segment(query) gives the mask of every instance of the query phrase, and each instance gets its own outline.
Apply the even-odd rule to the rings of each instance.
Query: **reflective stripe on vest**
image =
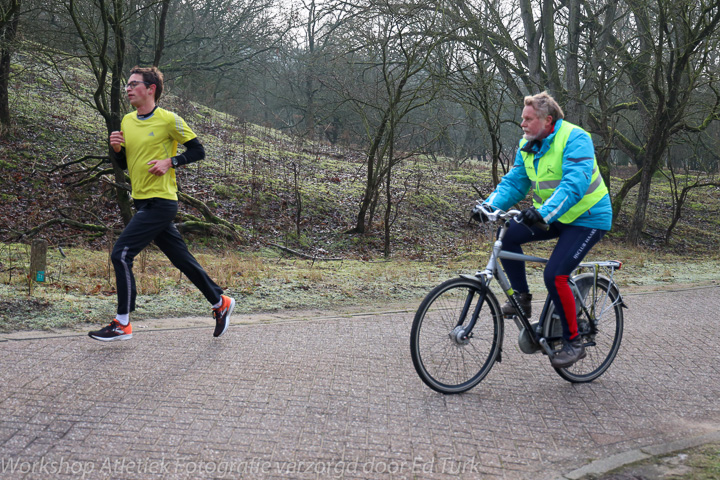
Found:
[[[579,127],[563,120],[554,138],[547,151],[538,161],[538,171],[536,171],[534,163],[535,155],[528,152],[521,151],[525,164],[526,172],[531,183],[533,195],[533,203],[536,208],[540,208],[545,201],[553,194],[555,189],[560,185],[562,178],[563,153],[572,130]],[[593,169],[590,183],[582,199],[561,216],[558,220],[563,223],[571,223],[588,210],[606,195],[608,191],[600,174],[596,159],[593,155]],[[525,144],[522,140],[520,145],[521,149]]]

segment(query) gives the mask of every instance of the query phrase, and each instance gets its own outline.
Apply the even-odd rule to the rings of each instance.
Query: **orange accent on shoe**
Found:
[[[88,333],[91,338],[102,341],[109,342],[119,340],[127,340],[132,338],[132,328],[130,323],[124,326],[114,319],[110,324],[97,331],[92,331]]]
[[[126,324],[128,325],[123,325],[118,321],[115,318],[111,323],[110,325],[120,329],[121,330],[127,335],[132,333],[132,328],[131,323]]]
[[[213,310],[213,315],[216,321],[216,324],[213,336],[218,337],[224,334],[228,327],[231,314],[235,306],[235,301],[233,298],[223,295],[221,295],[222,302],[220,307]]]

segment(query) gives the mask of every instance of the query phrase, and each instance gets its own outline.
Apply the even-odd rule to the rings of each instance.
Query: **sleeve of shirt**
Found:
[[[114,152],[114,149],[111,153],[114,159],[121,169],[126,170],[128,169],[128,167],[125,147],[125,143],[121,143],[121,152]],[[124,117],[121,123],[120,130],[123,131],[125,123]]]
[[[183,153],[176,156],[178,166],[187,164],[195,162],[201,160],[205,157],[205,153],[204,148],[197,138],[194,138],[184,144],[187,150]]]
[[[518,147],[513,167],[503,178],[495,190],[483,203],[499,209],[506,210],[523,199],[524,199],[530,188],[530,181],[527,174],[523,157]]]
[[[197,137],[197,136],[186,123],[183,118],[178,115],[173,113],[172,116],[172,120],[174,124],[170,130],[172,138],[181,144],[185,144],[191,140]]]
[[[122,170],[127,170],[128,166],[127,163],[127,159],[125,149],[123,145],[120,152],[116,152],[112,151],[111,154],[112,154],[114,159],[119,166]]]
[[[563,173],[560,183],[551,196],[544,202],[539,211],[546,223],[551,223],[559,218],[583,198],[591,182],[594,165],[594,148],[591,137],[585,132],[579,129],[574,129],[569,136],[563,155]]]

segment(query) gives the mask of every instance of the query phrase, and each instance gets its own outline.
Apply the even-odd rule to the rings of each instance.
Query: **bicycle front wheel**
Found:
[[[415,316],[412,327],[410,343],[412,360],[418,374],[424,383],[434,390],[446,394],[451,394],[464,392],[474,387],[488,374],[501,349],[503,330],[500,309],[494,295],[488,290],[482,295],[481,285],[475,281],[463,278],[454,278],[443,283],[431,291],[422,302]],[[477,314],[477,320],[467,339],[462,332],[466,330],[474,314]],[[478,308],[480,298],[483,302]]]
[[[579,308],[579,303],[577,299],[578,311],[577,317],[579,333],[585,345],[586,357],[567,368],[554,369],[562,378],[573,383],[585,383],[595,380],[607,370],[615,358],[621,343],[623,331],[623,307],[619,292],[615,286],[606,277],[598,277],[596,289],[593,288],[593,275],[588,273],[577,276],[573,279],[578,287],[579,292],[582,297],[590,318]],[[552,316],[553,307],[548,310],[549,327],[546,336],[550,345],[553,349],[562,348],[562,328],[561,321],[558,316]]]

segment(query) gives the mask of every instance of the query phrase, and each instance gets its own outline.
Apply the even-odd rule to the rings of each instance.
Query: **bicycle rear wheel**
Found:
[[[586,383],[594,380],[604,373],[612,363],[619,349],[622,338],[623,328],[623,320],[622,301],[616,287],[605,277],[597,277],[597,287],[593,294],[593,274],[587,273],[573,277],[575,282],[587,308],[592,318],[588,318],[580,308],[576,297],[576,303],[578,307],[578,329],[585,345],[586,357],[567,368],[554,369],[562,378],[573,383]],[[562,346],[562,326],[560,318],[552,315],[555,306],[551,304],[548,313],[549,325],[544,333],[552,350],[559,350]],[[594,330],[591,322],[595,324]]]
[[[412,327],[410,343],[412,360],[418,374],[424,383],[434,390],[447,394],[461,393],[474,387],[488,374],[500,351],[502,341],[503,327],[500,310],[495,296],[487,290],[470,338],[463,338],[461,331],[468,325],[481,297],[481,287],[478,282],[460,277],[446,281],[431,291],[422,302],[415,316]]]

